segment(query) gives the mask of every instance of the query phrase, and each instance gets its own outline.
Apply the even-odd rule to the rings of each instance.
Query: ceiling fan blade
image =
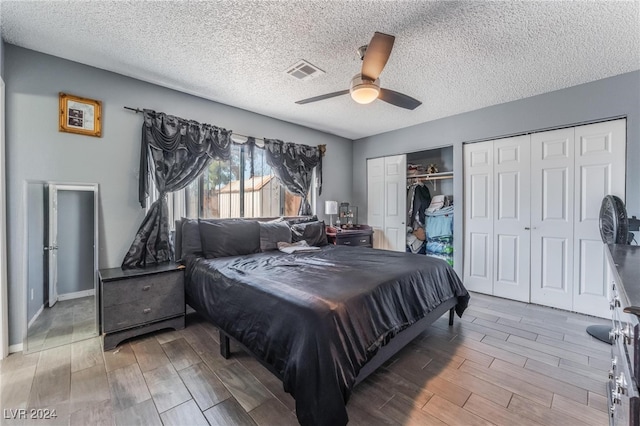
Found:
[[[294,103],[298,104],[305,104],[335,97],[349,93],[349,90],[344,90],[336,92],[335,92],[318,96],[301,100]]]
[[[384,34],[379,32],[375,32],[366,50],[362,65],[361,74],[365,77],[375,81],[379,76],[386,64],[391,53],[395,39],[395,36]]]
[[[413,110],[423,103],[407,95],[388,89],[380,88],[380,92],[378,98],[379,99],[396,106],[407,109]]]

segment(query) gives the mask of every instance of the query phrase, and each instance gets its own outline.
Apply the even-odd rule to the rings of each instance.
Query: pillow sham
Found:
[[[199,226],[199,221],[195,219],[182,218],[181,247],[181,256],[175,259],[181,260],[193,255],[198,256],[202,256],[203,252]]]
[[[325,225],[324,221],[317,221],[313,222],[303,223],[293,225],[291,226],[292,236],[292,242],[296,242],[304,240],[311,246],[316,246],[320,247],[328,244]]]
[[[287,219],[285,220],[287,221],[289,225],[300,224],[305,223],[314,222],[318,221],[318,217],[315,215],[311,216],[305,216]]]
[[[260,247],[261,251],[278,250],[277,242],[282,242],[291,243],[292,236],[292,232],[287,222],[281,219],[259,223],[260,229]]]
[[[182,259],[182,228],[183,218],[175,221],[175,227],[173,232],[174,254],[174,261],[179,263]]]
[[[233,256],[250,254],[260,252],[260,229],[259,222],[246,220],[228,220],[206,221],[201,220],[199,223],[200,236],[202,243],[202,249],[205,258],[212,258]]]

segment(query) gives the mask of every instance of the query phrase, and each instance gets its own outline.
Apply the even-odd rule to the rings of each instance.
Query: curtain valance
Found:
[[[157,188],[160,193],[177,191],[185,187],[203,171],[213,159],[229,160],[231,150],[231,131],[207,124],[203,124],[193,121],[145,109],[142,131],[139,184],[139,200],[142,207],[146,207],[146,200],[149,194],[150,179],[153,174]]]

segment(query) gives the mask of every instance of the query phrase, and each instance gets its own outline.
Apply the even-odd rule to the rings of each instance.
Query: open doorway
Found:
[[[26,186],[27,210],[27,266],[26,294],[27,330],[25,341],[25,352],[31,352],[46,349],[96,336],[98,328],[97,279],[97,184],[77,185],[29,182]]]

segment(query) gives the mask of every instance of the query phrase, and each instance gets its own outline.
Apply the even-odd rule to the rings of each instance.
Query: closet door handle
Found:
[[[523,228],[526,230],[530,230],[532,228],[528,227]]]

